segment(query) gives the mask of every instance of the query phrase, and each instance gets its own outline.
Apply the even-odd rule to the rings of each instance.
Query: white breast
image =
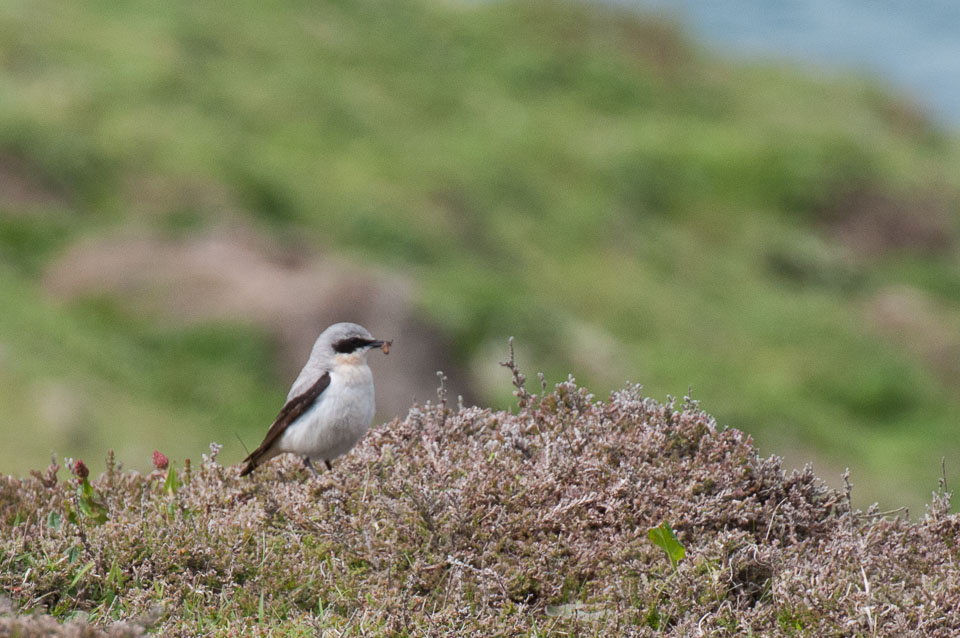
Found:
[[[330,373],[331,379],[330,384],[310,409],[289,426],[277,443],[278,451],[295,453],[302,456],[309,456],[313,461],[332,460],[349,451],[370,427],[375,411],[375,401],[372,374],[366,363],[336,363]]]

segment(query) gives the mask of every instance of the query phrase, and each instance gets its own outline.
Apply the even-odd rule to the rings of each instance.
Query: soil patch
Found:
[[[65,208],[68,204],[67,198],[43,182],[29,166],[26,162],[12,155],[0,152],[0,207],[4,212],[17,213],[27,213],[33,210],[56,208]]]
[[[956,247],[956,230],[951,222],[949,211],[951,198],[945,193],[926,193],[911,197],[898,196],[871,186],[863,186],[844,193],[826,210],[828,232],[860,257],[879,257],[892,252],[910,250],[923,253],[943,254]]]
[[[944,382],[955,387],[960,387],[960,337],[943,310],[939,307],[920,290],[904,286],[894,286],[880,290],[868,303],[865,311],[868,322],[882,335],[904,346],[916,355]]]

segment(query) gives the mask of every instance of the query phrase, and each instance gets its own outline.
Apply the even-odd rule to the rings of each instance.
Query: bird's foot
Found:
[[[303,457],[304,466],[311,471],[314,476],[319,478],[320,474],[313,465],[309,457]],[[329,463],[328,466],[329,468]]]

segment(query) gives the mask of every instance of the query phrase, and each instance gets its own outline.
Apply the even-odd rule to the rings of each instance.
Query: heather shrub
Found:
[[[809,469],[784,474],[776,457],[760,458],[746,434],[721,427],[692,400],[655,402],[632,385],[600,401],[571,379],[536,397],[527,393],[517,374],[519,408],[513,413],[470,407],[449,408],[445,400],[414,407],[406,417],[377,427],[332,471],[314,480],[294,458],[276,459],[245,480],[218,459],[216,446],[196,464],[155,457],[157,470],[145,475],[113,467],[91,482],[75,463],[69,476],[54,466],[23,480],[7,476],[0,481],[0,590],[7,599],[0,611],[0,634],[41,635],[59,619],[64,636],[137,635],[149,630],[164,635],[309,635],[326,630],[352,635],[820,635],[954,635],[959,631],[960,573],[957,566],[960,517],[949,514],[948,494],[941,490],[921,521],[853,510],[847,494],[826,487]],[[652,528],[669,529],[683,549],[673,561],[647,534]]]

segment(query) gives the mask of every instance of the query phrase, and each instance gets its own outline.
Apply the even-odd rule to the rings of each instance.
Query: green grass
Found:
[[[905,282],[948,306],[960,297],[960,265],[955,257],[908,253],[855,261],[823,231],[826,210],[850,186],[866,186],[906,199],[919,192],[942,196],[956,228],[958,144],[870,82],[849,78],[815,79],[787,68],[729,63],[699,50],[671,25],[613,10],[550,1],[465,4],[438,2],[236,4],[230,9],[174,0],[163,4],[8,2],[0,13],[0,150],[27,162],[38,178],[68,194],[69,216],[0,222],[0,243],[13,316],[0,321],[19,363],[4,372],[4,413],[32,419],[31,386],[65,376],[92,405],[84,428],[97,438],[77,447],[25,439],[0,460],[16,472],[42,464],[47,448],[92,453],[108,446],[138,451],[170,444],[176,456],[213,437],[229,444],[232,431],[253,432],[271,417],[284,380],[270,378],[266,343],[242,327],[210,327],[184,333],[138,318],[81,308],[53,308],[33,288],[45,264],[74,239],[123,229],[188,234],[217,223],[218,213],[177,195],[183,183],[222,188],[258,230],[408,273],[420,284],[419,308],[447,331],[459,360],[481,369],[493,367],[508,335],[517,335],[527,373],[544,370],[552,381],[572,373],[600,393],[633,380],[655,395],[693,393],[723,421],[753,432],[766,453],[799,441],[835,465],[854,467],[859,498],[918,505],[936,484],[940,457],[960,451],[951,441],[960,413],[957,380],[937,377],[922,358],[870,329],[863,307],[883,286]],[[170,186],[158,213],[145,214],[134,184],[160,175]],[[509,386],[488,388],[489,398],[505,406]],[[64,338],[76,357],[46,344]],[[958,334],[960,318],[947,314],[943,323]]]

